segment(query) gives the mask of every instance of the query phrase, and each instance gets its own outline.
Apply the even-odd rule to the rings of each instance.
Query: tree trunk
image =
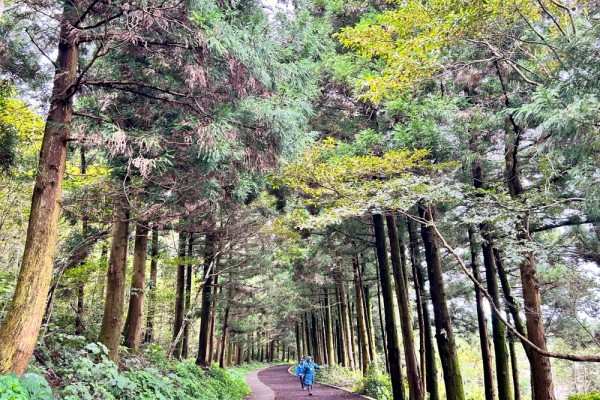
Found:
[[[387,340],[387,349],[389,364],[389,368],[392,385],[393,397],[396,400],[405,400],[405,394],[402,375],[402,369],[400,355],[399,340],[397,330],[397,320],[393,300],[393,286],[387,256],[384,220],[382,214],[375,214],[373,218],[374,232],[382,294],[384,306],[385,320],[385,328]]]
[[[506,328],[496,313],[492,310],[492,323],[496,370],[496,374],[498,389],[498,394],[500,399],[512,400],[512,393],[510,385],[509,357],[506,340]],[[494,244],[493,239],[490,233],[490,225],[484,223],[480,225],[480,231],[485,243],[481,244],[486,276],[487,289],[497,309],[502,309],[499,292],[493,248]],[[485,189],[482,170],[479,160],[475,160],[472,165],[472,169],[473,184],[476,189]]]
[[[134,245],[133,274],[132,276],[129,306],[124,334],[125,340],[124,344],[133,352],[137,352],[141,343],[143,316],[145,289],[146,262],[147,254],[148,228],[144,222],[136,224],[136,235]]]
[[[357,355],[358,355],[358,350],[356,342],[355,337],[352,321],[354,320],[354,304],[350,302],[349,293],[347,293],[348,298],[347,302],[348,306],[348,320],[350,336],[350,340],[351,344],[350,351],[352,357],[352,361],[355,369],[360,369],[359,362]]]
[[[303,314],[301,317],[301,326],[302,346],[302,351],[303,357],[304,357],[309,354],[308,340],[306,334],[305,320]]]
[[[124,298],[127,258],[129,214],[122,206],[117,206],[114,212],[113,219],[112,238],[107,277],[106,296],[103,318],[98,341],[104,344],[109,349],[109,359],[118,364],[120,339],[122,330],[124,309]]]
[[[410,315],[410,308],[406,283],[405,274],[402,265],[400,243],[400,239],[397,230],[395,218],[391,215],[387,215],[386,220],[390,245],[390,249],[397,300],[399,308],[400,322],[402,334],[406,365],[409,390],[409,398],[412,400],[423,400],[425,395],[422,388],[419,368],[416,355]]]
[[[500,280],[503,293],[509,312],[513,319],[513,323],[517,331],[523,336],[527,336],[524,324],[519,313],[519,304],[515,298],[512,295],[511,289],[506,270],[504,268],[500,253],[497,249],[494,249],[494,254],[495,262]],[[531,360],[531,350],[529,346],[524,345],[524,350],[530,360]]]
[[[73,34],[74,27],[78,24],[80,0],[64,3],[55,74],[49,112],[46,122],[32,199],[25,245],[21,266],[15,290],[5,318],[0,328],[0,374],[14,373],[21,375],[25,373],[38,338],[45,309],[47,296],[52,276],[53,260],[56,248],[57,228],[60,209],[60,200],[73,108],[74,83],[77,78],[79,48],[76,42],[78,35]]]
[[[364,295],[365,306],[367,323],[369,343],[369,352],[371,356],[372,362],[375,367],[378,362],[376,349],[375,342],[375,335],[373,319],[372,310],[372,304],[369,287],[365,285],[362,279],[362,271],[361,274],[361,280],[363,287],[362,287]]]
[[[325,306],[322,301],[320,304],[319,316],[318,321],[319,319],[319,338],[321,345],[320,351],[323,356],[323,363],[327,365],[331,365],[330,358],[330,353],[328,352],[327,339],[327,331],[325,323]]]
[[[314,345],[313,352],[314,354],[312,355],[316,363],[318,364],[323,362],[319,349],[318,332],[319,328],[318,326],[316,312],[312,310],[311,315],[311,327],[312,341]]]
[[[369,367],[372,361],[369,348],[368,328],[367,328],[362,287],[362,283],[360,277],[360,267],[358,258],[358,254],[353,256],[353,268],[356,299],[357,311],[357,320],[359,340],[361,346],[362,362],[362,369],[363,375],[366,375]]]
[[[418,323],[420,324],[422,353],[421,358],[421,370],[425,370],[426,389],[429,394],[429,400],[439,400],[438,382],[437,369],[434,344],[432,338],[431,321],[428,304],[428,295],[425,286],[425,280],[426,273],[421,265],[421,259],[419,247],[419,239],[415,221],[407,217],[407,224],[409,236],[410,257],[413,269],[414,282],[418,305],[418,309],[422,312],[422,320]]]
[[[221,340],[221,346],[219,361],[219,366],[224,369],[224,360],[225,346],[227,341],[227,337],[229,328],[229,318],[230,308],[229,301],[226,307],[223,319],[222,335]]]
[[[335,358],[334,344],[333,335],[333,327],[332,318],[331,307],[329,303],[329,293],[327,288],[324,288],[325,310],[325,323],[326,343],[327,351],[329,359],[328,361],[330,365],[334,364],[336,363]]]
[[[158,229],[155,224],[152,228],[151,255],[149,290],[149,303],[145,337],[143,341],[147,343],[154,341],[154,321],[156,309],[156,290],[158,267]]]
[[[295,329],[296,345],[297,357],[295,357],[299,359],[302,351],[301,346],[300,327],[298,321],[296,321],[295,325]]]
[[[528,339],[537,347],[543,350],[547,350],[544,322],[542,317],[541,298],[537,273],[537,264],[535,256],[531,251],[523,254],[524,261],[519,264],[522,286]],[[518,199],[523,190],[518,165],[518,154],[522,130],[515,121],[511,114],[506,119],[506,132],[514,134],[507,138],[505,153],[505,176],[510,196],[514,199]],[[531,351],[529,357],[531,372],[531,381],[533,385],[534,400],[555,400],[551,365],[548,357],[542,355],[535,351]],[[516,227],[517,239],[526,242],[532,241],[529,231],[529,215],[524,215]],[[505,106],[509,107],[509,100],[503,79],[496,64],[498,75],[504,94]]]
[[[210,367],[210,356],[208,353],[208,349],[210,329],[211,305],[211,294],[213,282],[214,271],[212,271],[213,263],[214,259],[215,233],[212,232],[206,235],[205,243],[204,268],[203,274],[204,280],[202,288],[201,309],[201,320],[199,336],[199,343],[198,354],[196,360],[196,364],[205,367]]]
[[[351,330],[348,314],[348,308],[347,297],[343,275],[341,268],[340,268],[337,275],[338,281],[338,289],[340,305],[340,310],[342,333],[344,345],[344,358],[346,362],[345,366],[353,370],[355,369],[354,360],[352,354]]]
[[[76,309],[75,332],[76,335],[82,335],[85,330],[83,323],[84,307],[84,294],[85,282],[82,280],[77,283],[77,305]],[[85,154],[85,150],[83,146],[80,149],[80,171],[81,175],[85,175],[87,167],[86,162]],[[82,218],[82,235],[84,240],[86,240],[88,233],[88,218],[86,214]],[[85,259],[81,259],[80,265],[85,265]]]
[[[464,400],[465,397],[457,351],[455,343],[451,319],[448,308],[443,278],[442,265],[436,233],[430,225],[422,224],[421,229],[422,238],[424,243],[431,297],[434,313],[434,318],[436,329],[436,336],[440,357],[444,370],[444,379],[446,390],[446,396],[448,400]],[[433,222],[433,214],[431,208],[422,205],[418,208],[422,219]]]
[[[215,261],[214,272],[214,276],[212,300],[212,305],[210,321],[210,327],[208,347],[207,353],[209,358],[209,362],[212,364],[214,352],[215,334],[216,319],[217,305],[219,285],[218,286],[219,277],[217,269],[220,261],[220,257],[218,255]]]
[[[510,333],[508,338],[509,344],[509,349],[511,361],[512,376],[514,392],[514,400],[521,400],[519,378],[519,374],[518,365],[515,347],[514,343],[515,339],[513,335]],[[510,322],[510,313],[506,320]]]
[[[382,335],[385,365],[385,371],[389,373],[390,369],[388,346],[386,331],[384,322],[383,317],[383,304],[381,292],[381,287],[380,270],[378,265],[378,261],[376,261],[377,265],[376,271],[377,285],[378,311],[379,321]]]
[[[186,266],[184,262],[186,255],[187,234],[182,231],[179,232],[178,255],[179,259],[177,269],[176,286],[175,309],[173,331],[173,340],[176,341],[183,324],[184,318],[185,283],[185,272]],[[175,346],[174,355],[177,359],[181,359],[182,353],[182,342],[178,341]]]
[[[307,346],[307,350],[305,356],[310,355],[312,354],[313,350],[314,343],[312,343],[310,328],[308,318],[306,313],[304,313],[304,321],[305,335],[305,339]]]
[[[484,309],[484,300],[483,295],[478,286],[475,286],[476,311],[477,313],[479,334],[482,357],[484,384],[485,394],[486,400],[491,400],[495,399],[495,394],[493,384],[493,376],[492,359],[487,324],[487,320]],[[474,229],[471,225],[468,231],[471,256],[471,268],[473,276],[478,282],[481,282],[477,257],[477,252]]]
[[[191,301],[192,279],[192,266],[191,262],[187,264],[185,278],[185,289],[184,308],[186,313],[190,312]],[[182,342],[182,357],[185,361],[188,357],[189,337],[190,319],[185,323]],[[194,234],[190,233],[188,244],[187,256],[190,260],[193,256]],[[185,315],[185,319],[189,316]]]
[[[337,276],[336,277],[335,296],[337,304],[337,313],[338,317],[337,322],[338,326],[338,347],[340,351],[338,353],[338,359],[340,364],[345,367],[348,367],[349,361],[348,359],[346,338],[344,334],[344,328],[342,314],[342,308],[339,290],[339,280]]]

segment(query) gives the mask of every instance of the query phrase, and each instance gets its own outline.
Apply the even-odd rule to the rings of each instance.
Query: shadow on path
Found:
[[[251,387],[253,392],[249,398],[253,400],[271,400],[273,397],[269,397],[262,386],[266,385],[274,394],[274,399],[279,400],[317,399],[322,400],[334,400],[338,399],[345,400],[365,400],[363,396],[316,383],[313,390],[313,396],[308,397],[308,392],[302,391],[299,380],[288,372],[290,365],[279,365],[258,371],[257,377],[259,382],[254,384],[247,380]],[[260,391],[264,397],[260,397]]]

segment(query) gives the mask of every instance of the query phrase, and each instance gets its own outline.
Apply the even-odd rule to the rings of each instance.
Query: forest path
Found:
[[[299,379],[288,372],[290,365],[280,365],[259,370],[256,374],[256,383],[249,374],[247,381],[253,390],[248,400],[295,400],[308,398],[308,392],[301,390]],[[314,386],[312,399],[333,400],[341,399],[352,400],[365,399],[365,397],[339,389],[316,383]],[[274,394],[274,398],[264,389],[265,385]]]

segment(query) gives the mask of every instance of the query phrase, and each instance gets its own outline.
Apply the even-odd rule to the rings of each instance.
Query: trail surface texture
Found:
[[[252,389],[252,393],[248,399],[251,400],[268,400],[272,399],[279,400],[288,400],[309,399],[332,400],[336,399],[353,400],[366,399],[363,396],[317,383],[313,387],[313,396],[308,397],[308,392],[302,391],[299,380],[288,372],[290,365],[279,365],[260,370],[257,374],[257,379],[252,378],[249,373],[247,380]],[[265,385],[271,392],[271,398],[264,390]]]

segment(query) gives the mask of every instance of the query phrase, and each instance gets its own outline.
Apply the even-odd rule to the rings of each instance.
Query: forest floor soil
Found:
[[[290,365],[286,364],[270,367],[256,371],[256,379],[249,374],[246,379],[252,389],[252,393],[247,400],[293,400],[306,399],[335,400],[339,399],[344,400],[365,400],[364,396],[333,387],[315,383],[313,390],[313,396],[309,396],[307,391],[302,391],[299,380],[288,372]],[[264,385],[271,391],[272,395],[264,391]]]

